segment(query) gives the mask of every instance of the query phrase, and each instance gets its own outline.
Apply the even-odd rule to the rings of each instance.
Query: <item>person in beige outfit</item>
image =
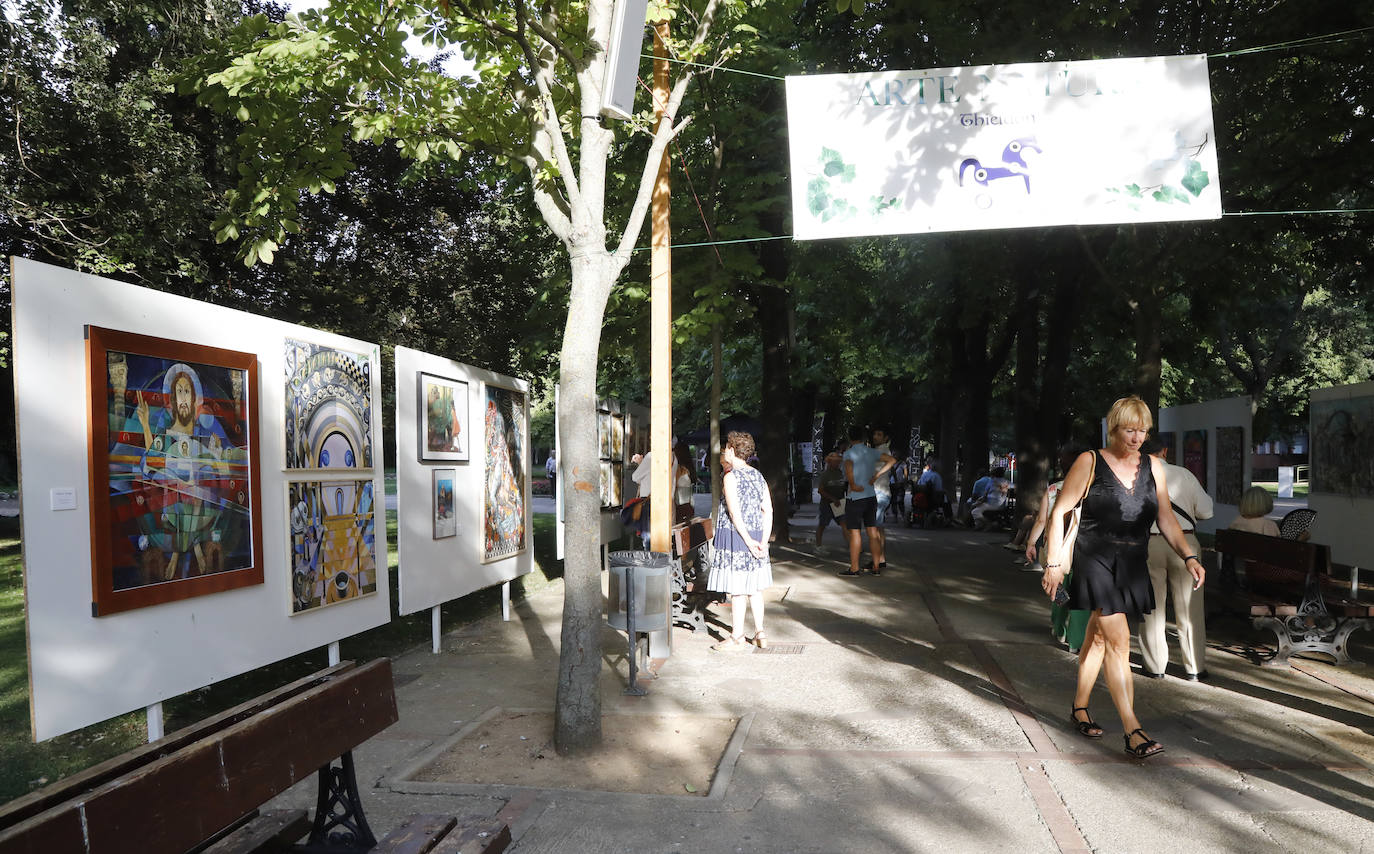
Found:
[[[1154,678],[1163,678],[1169,660],[1165,624],[1166,591],[1172,598],[1185,679],[1193,682],[1205,678],[1205,656],[1206,644],[1204,596],[1202,590],[1195,588],[1194,579],[1175,551],[1165,540],[1156,524],[1151,530],[1147,562],[1157,608],[1142,617],[1139,636],[1144,674]],[[1200,546],[1195,533],[1196,521],[1213,517],[1214,503],[1195,476],[1187,469],[1165,462],[1169,498],[1192,554],[1200,553]],[[1164,462],[1165,448],[1157,438],[1151,437],[1142,446],[1142,453],[1157,456]]]

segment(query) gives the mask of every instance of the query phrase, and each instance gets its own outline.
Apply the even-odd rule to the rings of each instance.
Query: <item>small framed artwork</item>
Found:
[[[597,412],[597,419],[599,454],[600,459],[610,459],[612,450],[612,438],[611,415],[608,411]]]
[[[626,459],[625,451],[626,447],[626,435],[625,414],[612,414],[612,442],[611,457],[614,461],[623,463]]]
[[[252,354],[89,326],[86,330],[93,613],[98,616],[264,583],[261,519],[257,356]]]
[[[432,470],[433,539],[442,539],[457,536],[457,522],[455,508],[455,494],[456,468],[437,468]]]
[[[417,408],[419,431],[418,444],[420,461],[469,461],[468,383],[419,371],[417,377]]]
[[[614,505],[613,486],[613,464],[609,461],[601,461],[599,465],[599,490],[602,507],[610,507]]]

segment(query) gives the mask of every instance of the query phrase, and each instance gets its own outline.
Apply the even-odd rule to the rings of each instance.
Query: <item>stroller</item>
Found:
[[[906,522],[907,528],[918,526],[925,528],[937,527],[942,528],[949,527],[952,517],[952,508],[945,492],[923,488],[913,490],[911,498],[911,507]]]

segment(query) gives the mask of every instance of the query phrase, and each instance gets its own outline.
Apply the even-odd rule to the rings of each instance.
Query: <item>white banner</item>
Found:
[[[1196,55],[790,77],[786,78],[795,238],[799,239],[1057,225],[1214,219],[1222,216],[1206,56]]]

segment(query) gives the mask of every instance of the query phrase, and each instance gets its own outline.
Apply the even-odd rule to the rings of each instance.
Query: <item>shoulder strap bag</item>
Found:
[[[1068,520],[1061,551],[1061,563],[1066,567],[1065,575],[1072,571],[1073,549],[1079,528],[1082,504],[1090,488],[1094,477],[1097,452],[1093,450],[1092,463],[1088,483],[1070,515]]]

